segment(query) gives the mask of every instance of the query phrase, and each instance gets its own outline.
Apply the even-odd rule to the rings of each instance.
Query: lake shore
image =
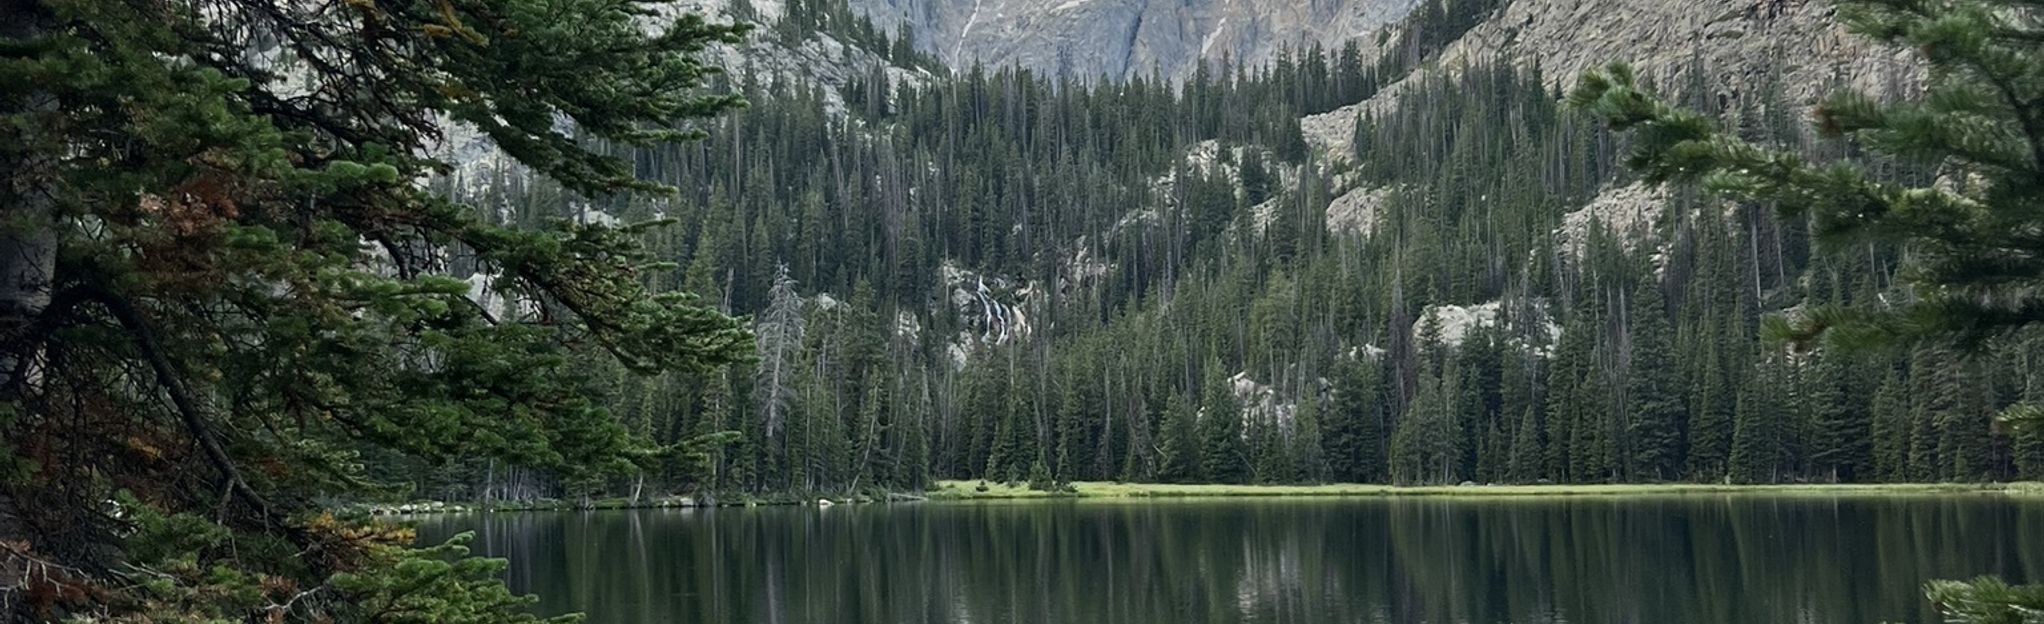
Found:
[[[1026,485],[985,482],[973,481],[945,480],[926,494],[933,501],[1056,499],[1201,498],[1262,497],[1509,497],[1673,495],[1698,494],[1838,495],[1889,495],[1978,493],[2035,496],[2044,496],[2044,483],[2010,483],[1788,484],[1752,485],[1680,483],[1646,484],[1552,484],[1524,485],[1400,486],[1372,484],[1264,485],[1079,482],[1070,484],[1069,490],[1056,492],[1030,489]]]
[[[2017,496],[2044,496],[2044,483],[1765,484],[1761,485],[1677,483],[1645,484],[1569,484],[1426,486],[1398,486],[1378,484],[1269,485],[1076,482],[1059,491],[1035,490],[1026,485],[970,480],[938,480],[932,489],[915,494],[798,497],[793,495],[717,498],[673,497],[646,498],[638,501],[610,498],[580,502],[561,500],[503,501],[492,504],[452,501],[428,501],[400,504],[354,505],[353,510],[376,515],[411,515],[472,512],[573,511],[674,508],[858,504],[898,502],[936,502],[1243,498],[1369,498],[1402,497],[1470,498],[1602,497],[1726,494],[1836,496],[1888,496],[1958,494],[1993,494]]]

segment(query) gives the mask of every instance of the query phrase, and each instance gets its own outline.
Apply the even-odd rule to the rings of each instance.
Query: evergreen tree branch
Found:
[[[240,496],[254,508],[262,522],[282,526],[282,520],[273,512],[275,508],[244,479],[235,462],[225,449],[210,424],[210,410],[203,400],[193,395],[184,384],[185,377],[163,349],[146,317],[128,301],[110,291],[91,285],[74,286],[72,291],[101,305],[114,317],[127,332],[155,377],[158,384],[170,398],[181,423],[209,461],[221,474],[226,491]]]

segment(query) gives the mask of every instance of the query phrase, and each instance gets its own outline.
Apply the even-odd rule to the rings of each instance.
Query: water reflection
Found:
[[[1217,501],[1032,504],[966,504],[491,514],[434,517],[420,527],[428,540],[475,529],[479,553],[510,558],[509,581],[519,591],[540,593],[545,612],[585,611],[593,622],[915,623],[930,622],[1139,624],[1361,622],[1547,623],[1935,622],[1918,589],[1925,579],[1995,572],[2018,580],[2044,578],[2044,504],[1980,495],[1895,498],[1674,497],[1642,499]]]

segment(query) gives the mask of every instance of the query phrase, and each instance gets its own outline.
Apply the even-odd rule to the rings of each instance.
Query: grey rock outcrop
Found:
[[[904,22],[914,28],[919,45],[957,69],[978,61],[990,67],[1014,64],[1042,72],[1061,73],[1089,81],[1102,76],[1119,79],[1148,75],[1153,69],[1166,78],[1181,79],[1192,74],[1203,59],[1235,58],[1253,65],[1269,61],[1283,50],[1319,44],[1333,49],[1404,17],[1417,0],[851,0],[852,6],[869,14],[876,24],[891,29]]]
[[[1328,162],[1350,161],[1355,122],[1359,114],[1384,114],[1397,108],[1404,94],[1425,81],[1450,75],[1477,62],[1505,62],[1528,68],[1538,66],[1553,87],[1568,88],[1584,70],[1619,61],[1631,63],[1641,74],[1661,85],[1701,85],[1710,90],[1705,95],[1727,109],[1752,109],[1770,106],[1794,106],[1799,116],[1826,94],[1845,88],[1880,97],[1902,97],[1922,89],[1925,70],[1912,51],[1887,47],[1845,31],[1828,0],[1518,0],[1509,3],[1444,49],[1434,60],[1368,100],[1300,120],[1303,136]],[[1567,217],[1556,233],[1578,246],[1594,220],[1632,240],[1648,236],[1667,201],[1663,191],[1635,185],[1612,187]],[[1771,86],[1779,88],[1782,100],[1771,102],[1760,96]],[[1341,201],[1330,207],[1330,229],[1339,229],[1334,218]]]

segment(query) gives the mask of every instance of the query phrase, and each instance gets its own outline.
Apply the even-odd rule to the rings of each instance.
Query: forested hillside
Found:
[[[753,322],[756,360],[721,373],[607,374],[610,406],[634,434],[662,444],[690,443],[659,470],[627,481],[571,481],[520,466],[469,463],[425,471],[393,461],[385,474],[412,474],[425,496],[480,499],[685,492],[762,493],[919,489],[938,477],[1053,484],[1073,480],[1288,482],[1978,481],[2044,477],[2044,439],[1997,429],[1993,415],[2016,401],[2044,397],[2044,337],[2029,335],[1970,354],[1930,344],[1900,351],[1796,350],[1761,337],[1766,320],[1824,304],[1878,302],[1911,296],[1894,284],[1911,259],[1895,248],[1816,249],[1805,222],[1779,220],[1772,209],[1641,187],[1618,166],[1629,145],[1572,108],[1539,64],[1463,56],[1448,68],[1436,56],[1510,6],[1507,0],[1429,0],[1383,40],[1292,52],[1265,66],[1212,65],[1179,82],[1146,77],[1101,85],[1000,67],[945,68],[830,2],[791,2],[770,17],[756,38],[828,37],[872,52],[836,86],[761,70],[735,69],[728,85],[752,106],[708,124],[705,141],[627,151],[642,177],[683,187],[674,199],[585,197],[501,168],[471,170],[442,189],[527,226],[563,219],[604,226],[664,220],[673,225],[643,230],[650,250],[673,266],[645,278],[649,289],[693,293]],[[1829,158],[1867,159],[1850,145],[1813,137],[1782,73],[1757,75],[1754,89],[1726,97],[1700,65],[1659,87],[1750,140],[1790,146]],[[1301,117],[1352,114],[1354,130],[1331,153],[1308,140]],[[1928,182],[1923,165],[1868,161],[1882,177]],[[477,277],[476,293],[512,314],[533,314]]]

